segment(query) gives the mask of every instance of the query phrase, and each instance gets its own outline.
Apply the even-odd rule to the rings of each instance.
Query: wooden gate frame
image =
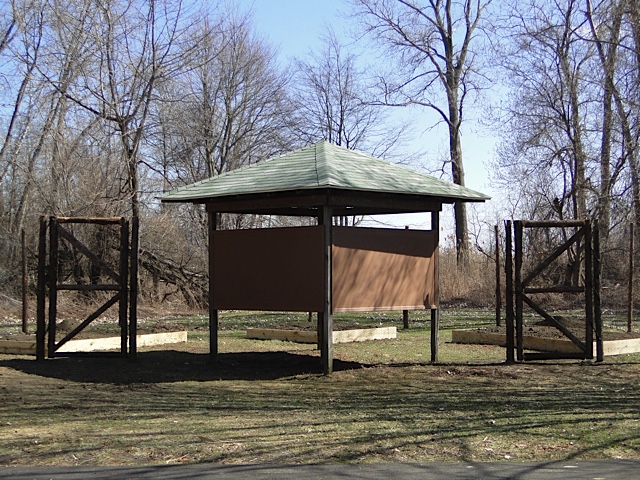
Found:
[[[40,220],[38,267],[37,309],[36,360],[44,360],[46,343],[48,357],[67,356],[71,354],[57,352],[61,347],[114,305],[118,303],[121,342],[120,355],[135,359],[137,352],[137,278],[138,252],[138,217],[133,217],[131,223],[123,217],[107,218],[76,218],[51,216],[48,221],[43,215]],[[57,297],[59,290],[90,291],[110,291],[117,292],[113,296],[58,342],[56,340]],[[59,262],[58,255],[60,236],[68,242],[93,263],[98,265],[115,283],[94,285],[59,284]],[[117,272],[85,246],[68,230],[64,228],[65,224],[120,225],[120,252],[119,267]],[[49,254],[47,257],[47,228],[49,232]],[[48,318],[45,318],[46,302],[48,298]]]
[[[593,224],[588,220],[560,221],[533,221],[515,220],[513,226],[516,246],[512,245],[512,232],[511,221],[506,221],[506,259],[507,317],[506,321],[507,333],[506,343],[507,351],[507,362],[514,362],[513,352],[515,347],[518,361],[542,359],[558,359],[562,358],[593,359],[594,327],[597,353],[597,361],[603,361],[602,324],[600,298],[600,275],[601,271],[600,258],[599,233],[597,222]],[[580,353],[542,352],[525,354],[523,346],[523,307],[525,303],[538,314],[559,330],[580,349]],[[527,295],[538,293],[585,293],[585,340],[580,339]],[[531,281],[544,271],[551,263],[572,246],[584,239],[585,250],[584,260],[585,272],[583,285],[573,286],[558,285],[538,287],[529,287]],[[523,278],[522,268],[524,228],[576,228],[577,230],[571,237],[553,251],[530,272]],[[515,246],[515,266],[513,265],[512,250]],[[515,346],[514,343],[514,326],[515,328]]]

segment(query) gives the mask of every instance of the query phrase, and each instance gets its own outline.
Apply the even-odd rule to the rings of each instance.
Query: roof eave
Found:
[[[322,186],[308,187],[304,186],[298,188],[287,190],[261,191],[241,193],[200,196],[193,195],[179,196],[175,198],[169,197],[159,197],[159,200],[164,203],[182,203],[205,204],[213,202],[227,202],[233,200],[238,200],[244,198],[255,198],[265,196],[274,196],[278,195],[290,197],[292,193],[296,196],[314,195],[318,192],[330,191],[343,192],[348,192],[365,195],[395,196],[400,197],[404,196],[419,197],[438,201],[440,203],[455,203],[459,202],[472,203],[477,203],[484,202],[492,198],[488,196],[441,195],[413,192],[404,192],[377,190],[367,190],[355,188],[350,188],[338,186]]]

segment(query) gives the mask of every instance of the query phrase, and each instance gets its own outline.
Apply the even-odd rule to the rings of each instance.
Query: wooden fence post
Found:
[[[45,346],[46,324],[45,314],[46,304],[46,240],[47,220],[45,216],[40,216],[40,222],[38,248],[37,308],[36,317],[36,360],[45,360]]]
[[[505,271],[506,293],[506,363],[514,363],[515,360],[514,355],[515,342],[514,341],[514,301],[513,280],[512,225],[511,220],[507,220],[505,226]]]
[[[598,231],[597,222],[593,225],[590,220],[587,220],[584,227],[585,233],[584,241],[585,245],[585,277],[584,281],[585,287],[585,303],[586,323],[585,340],[586,346],[585,357],[588,359],[593,359],[594,325],[594,269],[593,262],[594,258],[593,249],[593,236]],[[599,247],[599,236],[597,240]]]
[[[604,359],[603,337],[602,328],[601,288],[601,263],[600,240],[599,224],[596,220],[594,223],[592,239],[593,243],[593,305],[595,326],[596,348],[596,361],[601,363]]]
[[[27,298],[28,292],[27,293],[28,287],[27,265],[26,254],[26,246],[25,231],[23,228],[21,231],[21,252],[22,260],[21,258],[22,268],[22,332],[26,334],[28,333],[28,302]]]
[[[496,264],[496,290],[495,288],[496,296],[496,326],[501,326],[501,311],[502,307],[501,294],[500,269],[500,245],[499,226],[495,225],[495,230]]]
[[[515,220],[514,224],[515,228],[515,313],[516,335],[516,345],[517,361],[524,361],[523,336],[523,284],[522,280],[523,246],[523,226],[522,221]]]
[[[49,247],[49,273],[48,277],[49,285],[49,307],[48,330],[48,357],[53,358],[55,354],[56,340],[57,297],[58,267],[58,237],[58,223],[55,216],[51,216],[49,222],[49,234],[50,238]]]
[[[628,302],[627,332],[632,332],[633,315],[634,297],[634,223],[630,223],[630,238],[629,257]]]
[[[129,307],[128,309],[129,291],[128,285],[129,277],[129,270],[128,270],[130,254],[129,249],[129,223],[123,216],[120,220],[120,246],[119,281],[120,287],[119,310],[119,320],[121,343],[120,347],[121,355],[126,356],[128,352],[128,317]]]
[[[137,307],[138,285],[138,265],[139,243],[139,218],[134,216],[131,221],[130,263],[129,300],[129,358],[134,362],[137,358]]]

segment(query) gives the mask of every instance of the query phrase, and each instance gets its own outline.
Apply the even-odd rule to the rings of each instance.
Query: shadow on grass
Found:
[[[273,380],[302,375],[322,375],[319,357],[283,352],[257,352],[223,353],[219,354],[216,363],[211,363],[209,355],[170,350],[138,353],[138,361],[132,362],[125,358],[100,356],[87,356],[59,357],[39,362],[32,359],[14,359],[0,360],[0,365],[28,374],[73,381],[115,384],[157,383],[187,381],[238,380]],[[367,366],[358,362],[341,361],[336,359],[334,363],[334,371],[359,369]]]

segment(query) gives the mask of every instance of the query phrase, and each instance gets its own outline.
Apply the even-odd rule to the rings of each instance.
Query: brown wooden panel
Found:
[[[323,307],[322,247],[323,237],[323,227],[296,227],[288,228],[223,231],[213,231],[214,272],[213,277],[213,309],[231,309],[287,311],[321,311]]]
[[[421,309],[437,303],[435,269],[436,233],[431,231],[335,227],[333,239],[333,281],[332,294],[334,311],[351,311]]]

